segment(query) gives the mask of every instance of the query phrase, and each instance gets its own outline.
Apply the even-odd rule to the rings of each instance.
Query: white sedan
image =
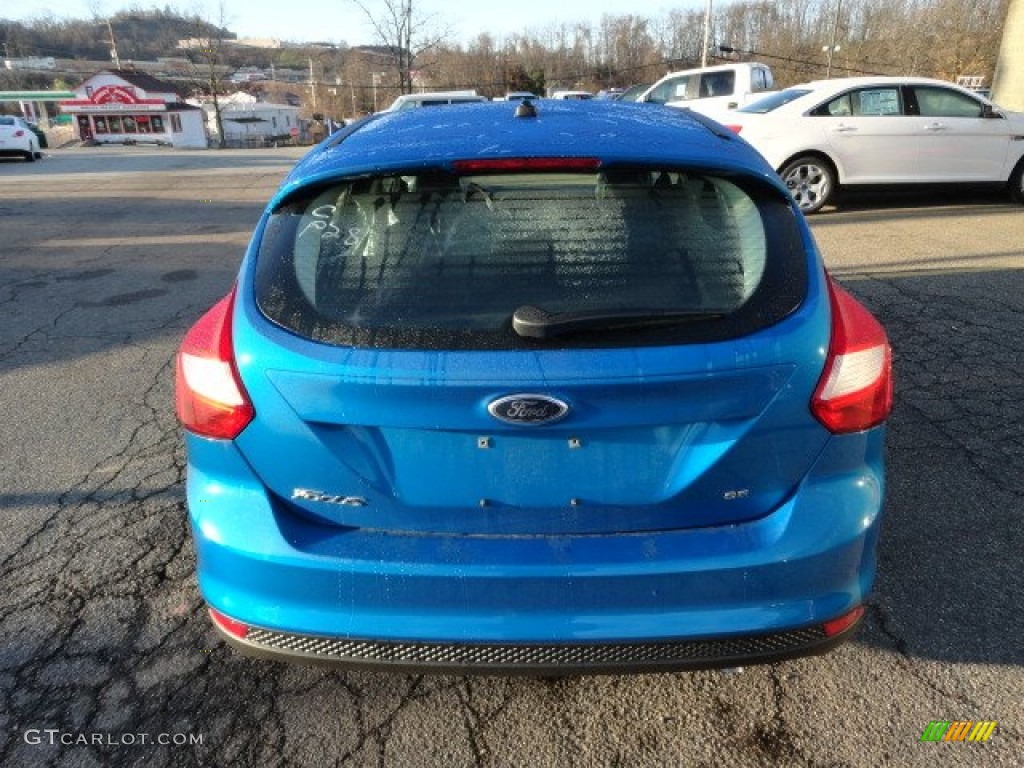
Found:
[[[31,162],[41,156],[38,138],[25,120],[18,116],[0,115],[0,155],[20,155],[26,160]]]
[[[1005,111],[977,94],[947,82],[921,78],[865,77],[832,79],[798,85],[767,96],[736,111],[713,115],[753,145],[781,175],[803,212],[812,214],[833,199],[840,186],[971,183],[1006,184],[1014,199],[1024,203],[1024,114]]]

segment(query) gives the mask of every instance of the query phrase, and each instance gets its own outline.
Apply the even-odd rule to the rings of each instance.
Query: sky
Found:
[[[449,28],[456,40],[465,43],[486,32],[498,40],[512,35],[564,23],[587,21],[596,24],[603,15],[635,15],[654,18],[674,9],[704,9],[707,0],[527,0],[414,0],[416,13],[435,16],[440,28]],[[266,37],[297,42],[322,41],[355,45],[378,43],[362,12],[351,0],[223,0],[228,28],[242,37]],[[197,11],[211,21],[219,16],[219,0],[187,2],[152,0],[5,0],[0,11],[0,18],[27,20],[49,14],[59,19],[103,17],[131,7],[152,8],[170,6],[188,16]],[[372,8],[375,0],[367,0],[367,5]]]

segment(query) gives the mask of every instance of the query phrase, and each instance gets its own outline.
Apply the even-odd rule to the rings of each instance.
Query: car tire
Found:
[[[36,152],[34,148],[30,145],[28,150],[25,154],[25,160],[28,162],[34,162],[36,159]]]
[[[794,159],[783,167],[779,174],[801,211],[806,214],[816,213],[833,198],[837,185],[837,176],[831,164],[822,157],[814,155],[804,155]]]
[[[1009,178],[1008,187],[1011,198],[1018,203],[1024,204],[1024,159],[1020,159]]]

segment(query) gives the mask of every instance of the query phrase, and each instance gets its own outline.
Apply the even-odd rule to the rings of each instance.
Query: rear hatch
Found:
[[[477,167],[335,180],[293,192],[270,213],[259,235],[258,255],[243,272],[234,336],[238,369],[258,415],[236,442],[282,508],[337,525],[398,531],[517,535],[665,530],[733,523],[765,515],[793,493],[828,437],[807,409],[828,348],[827,306],[809,246],[783,193],[759,182],[666,168],[493,168]]]

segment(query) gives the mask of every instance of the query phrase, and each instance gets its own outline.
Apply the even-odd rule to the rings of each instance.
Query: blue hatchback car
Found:
[[[381,114],[348,127],[308,153],[263,212],[232,290],[188,331],[178,356],[177,403],[188,455],[187,493],[201,591],[216,627],[234,647],[257,656],[425,671],[553,674],[664,670],[746,664],[822,652],[851,636],[873,580],[882,507],[884,423],[892,401],[890,348],[880,323],[828,276],[802,215],[771,168],[740,137],[701,116],[638,104],[542,101],[532,104],[486,103]]]

